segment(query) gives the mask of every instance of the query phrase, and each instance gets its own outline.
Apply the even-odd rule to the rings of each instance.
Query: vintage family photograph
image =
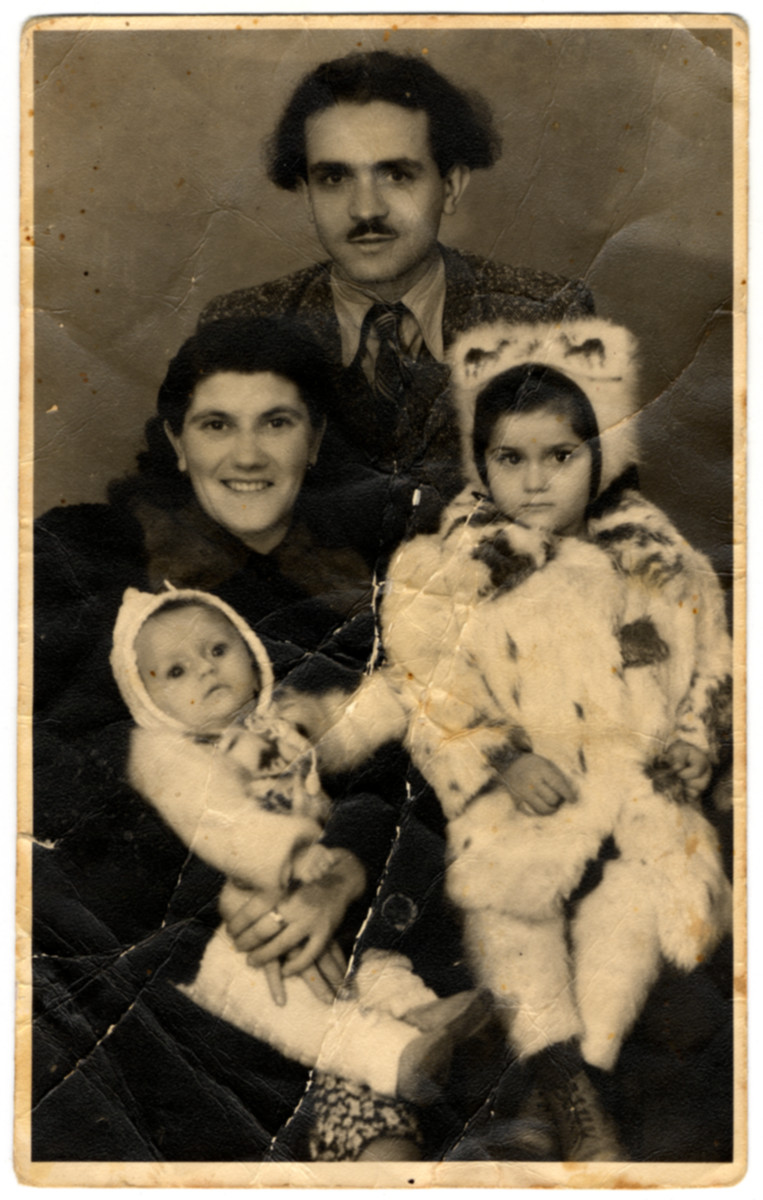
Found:
[[[22,181],[21,642],[15,1164],[20,1181],[43,1186],[721,1186],[746,1171],[745,472],[747,26],[733,16],[55,16],[28,21],[21,42]]]

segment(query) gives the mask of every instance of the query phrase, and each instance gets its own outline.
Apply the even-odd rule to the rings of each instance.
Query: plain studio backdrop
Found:
[[[309,29],[296,18],[294,29],[263,30],[255,17],[240,17],[238,30],[135,30],[121,17],[112,31],[37,33],[34,40],[34,222],[22,228],[22,242],[33,237],[35,282],[36,513],[58,504],[103,500],[107,482],[130,469],[169,359],[193,329],[204,303],[219,293],[273,278],[324,258],[299,196],[277,190],[264,175],[263,143],[296,83],[314,64],[361,48],[420,53],[458,84],[478,87],[494,110],[505,148],[496,168],[475,173],[457,215],[443,220],[442,241],[502,261],[582,277],[593,289],[599,314],[630,326],[641,342],[645,404],[643,487],[725,574],[731,568],[732,408],[732,30],[619,29],[535,29]]]
[[[87,94],[95,76],[104,80],[104,65],[86,80],[83,72],[75,92],[84,106],[78,115],[73,104],[66,110],[60,97],[60,87],[47,93],[40,91],[32,103],[24,102],[24,115],[36,104],[39,115],[48,117],[47,132],[43,138],[43,127],[38,128],[38,146],[46,145],[50,153],[55,143],[51,141],[63,121],[72,136],[59,142],[54,157],[46,160],[56,167],[61,214],[54,214],[50,201],[44,210],[38,203],[40,246],[51,248],[44,252],[47,262],[37,262],[38,279],[45,268],[46,290],[40,292],[38,303],[49,303],[51,297],[59,304],[59,316],[52,310],[40,320],[40,362],[48,373],[45,390],[38,394],[38,406],[43,415],[55,401],[50,398],[56,395],[60,406],[62,397],[66,397],[62,417],[54,427],[51,415],[42,428],[47,430],[42,444],[45,453],[37,477],[39,511],[71,495],[75,500],[85,496],[98,499],[102,494],[102,482],[115,470],[122,470],[111,457],[110,425],[117,436],[117,418],[121,408],[121,455],[129,463],[140,423],[152,402],[152,388],[158,385],[166,358],[176,347],[184,333],[191,328],[200,304],[199,294],[192,294],[193,313],[182,308],[175,312],[178,297],[173,301],[159,295],[145,297],[129,279],[125,288],[121,282],[126,277],[124,267],[109,280],[104,272],[100,295],[119,300],[118,313],[105,300],[99,311],[99,320],[120,333],[120,341],[110,344],[104,336],[99,346],[94,340],[83,341],[83,331],[88,320],[102,332],[89,301],[97,298],[93,289],[99,286],[97,282],[86,292],[81,275],[89,266],[79,258],[89,258],[88,246],[105,262],[110,210],[123,227],[121,237],[127,237],[128,228],[124,221],[130,199],[135,203],[138,186],[138,170],[152,137],[157,137],[156,112],[164,106],[151,99],[170,83],[175,97],[182,95],[178,71],[167,71],[162,79],[150,80],[144,96],[138,98],[149,114],[138,119],[142,109],[136,106],[131,119],[126,113],[121,117],[122,136],[127,140],[132,125],[136,134],[129,143],[133,151],[137,147],[136,169],[126,198],[108,196],[108,181],[98,198],[91,178],[85,178],[92,167],[107,156],[114,163],[114,150],[95,141],[99,124],[113,132],[115,118],[120,118],[121,97],[125,89],[133,88],[126,70],[99,91],[109,93],[108,127],[103,113],[90,126],[88,109],[94,95]],[[727,182],[730,164],[730,115],[726,109],[730,73],[725,38],[695,40],[696,33],[691,36],[675,33],[668,38],[662,34],[637,34],[597,35],[629,42],[629,47],[635,47],[634,39],[646,39],[655,51],[644,51],[637,56],[648,73],[647,83],[637,89],[633,79],[629,80],[621,69],[627,52],[607,56],[615,65],[614,71],[605,72],[605,61],[602,59],[592,80],[581,74],[569,81],[567,93],[575,96],[574,112],[592,88],[598,94],[601,85],[596,80],[609,79],[608,104],[635,108],[631,100],[639,94],[646,96],[649,81],[657,75],[663,80],[659,93],[672,103],[682,104],[688,117],[671,131],[682,146],[682,154],[672,162],[661,154],[662,170],[656,170],[652,158],[659,140],[672,127],[668,120],[666,131],[663,118],[653,123],[641,112],[638,137],[643,152],[647,136],[653,140],[649,149],[651,168],[666,189],[649,210],[637,205],[638,215],[648,216],[653,232],[652,240],[642,238],[645,222],[642,221],[641,233],[628,253],[629,274],[619,280],[616,266],[607,272],[608,287],[616,289],[612,295],[620,303],[619,298],[632,296],[626,316],[634,311],[639,321],[633,320],[642,337],[652,330],[650,358],[657,366],[657,391],[661,377],[666,387],[671,381],[671,363],[679,363],[672,377],[677,385],[673,396],[667,395],[654,408],[672,413],[672,420],[680,420],[683,414],[695,412],[693,396],[699,383],[704,402],[697,430],[705,429],[711,414],[717,414],[715,430],[720,435],[717,453],[694,460],[693,467],[712,474],[711,486],[717,489],[718,513],[713,502],[693,486],[690,474],[684,473],[689,489],[685,499],[676,491],[674,508],[678,507],[690,521],[690,510],[693,505],[700,514],[695,523],[716,531],[716,548],[723,549],[722,539],[728,535],[726,521],[729,469],[727,462],[730,394],[727,349],[730,333],[728,333],[728,282],[730,278],[729,251],[731,241],[729,215],[721,203],[715,203],[717,190],[730,197],[730,184]],[[245,163],[253,166],[259,183],[258,195],[250,198],[252,206],[233,223],[242,239],[231,257],[221,265],[225,277],[219,283],[215,274],[214,290],[235,286],[234,278],[247,284],[265,276],[256,272],[258,250],[263,244],[275,245],[280,242],[281,251],[291,252],[293,261],[309,261],[309,253],[302,258],[293,249],[298,245],[317,253],[300,213],[288,238],[279,219],[270,233],[255,224],[257,205],[266,197],[277,212],[284,202],[294,203],[282,194],[276,193],[265,180],[258,159],[260,117],[257,108],[243,121],[240,115],[237,124],[244,124]],[[14,376],[18,307],[16,278],[17,152],[17,41],[22,22],[31,9],[10,0],[0,16],[0,23],[5,22],[5,68],[0,87],[4,89],[6,123],[0,135],[7,152],[6,191],[5,192],[6,231],[8,233],[5,255],[6,348],[10,377]],[[13,563],[16,526],[14,517],[15,471],[15,404],[7,404],[3,442],[5,511],[8,535],[5,549],[8,563]],[[531,85],[524,70],[511,81],[507,71],[497,74],[501,95],[514,97],[510,106],[507,99],[503,100],[515,123],[520,109],[528,131],[534,117],[543,126],[548,114],[532,114],[529,98],[519,99]],[[99,385],[102,383],[99,442],[82,436],[84,423],[81,415],[94,411],[89,408],[91,393],[84,388],[79,373],[83,362],[102,364],[98,372]],[[616,166],[625,164],[619,160],[626,147],[621,140],[617,165],[602,154],[607,173],[588,182],[581,168],[576,174],[587,198],[594,198],[599,212],[622,183],[621,175],[614,180]],[[8,880],[6,946],[9,949],[5,1012],[9,1014],[13,991],[13,933],[10,896],[14,874],[13,808],[9,809],[5,878]],[[588,216],[581,201],[571,196],[562,211],[553,210],[552,230],[557,228],[573,241],[578,236],[585,238]],[[12,715],[15,697],[13,685],[13,637],[8,638],[8,655],[4,672],[6,686],[3,693],[7,721],[4,760],[12,765]],[[12,1194],[21,1192],[21,1186],[10,1177],[10,1081],[14,1070],[9,1052],[10,1039],[6,1039],[4,1063],[9,1086],[6,1088],[4,1109],[7,1130],[4,1181]],[[166,241],[167,225],[172,223],[176,197],[169,201],[169,190],[174,184],[159,161],[159,178],[165,178],[167,202],[155,219],[155,230],[146,249],[154,250],[158,242]],[[625,218],[605,224],[607,231],[623,230],[627,235],[629,225],[637,233],[634,201],[648,178],[640,167],[631,179]],[[601,292],[604,276],[601,268],[606,261],[607,237],[599,235],[590,260],[598,269],[590,275],[595,281],[600,312],[612,304]],[[761,1183],[760,1156],[753,1145],[753,1166],[747,1178],[736,1188],[736,1195],[759,1196]],[[201,110],[203,118],[199,127],[191,131],[195,146],[221,135],[216,119],[216,133],[211,137],[208,124],[215,107],[194,104],[191,111]],[[205,97],[233,89],[226,70],[214,80],[202,71],[197,75],[196,88],[204,86]],[[759,541],[755,518],[762,514],[754,460],[750,480],[753,508],[750,528],[753,550]],[[88,197],[91,212],[100,213],[100,222],[76,230],[73,218],[81,219],[78,188]],[[458,234],[466,247],[480,244],[480,233],[484,233],[474,218],[465,223],[458,219]],[[476,214],[479,194],[484,194],[490,177],[478,174],[466,201],[465,214]],[[673,277],[660,246],[671,248],[671,262],[679,253],[684,264],[684,278],[696,290],[684,289],[680,276]],[[545,36],[559,47],[564,43],[569,47],[571,39],[560,33],[531,36],[524,34],[525,45],[534,44],[539,57]],[[43,74],[62,68],[66,55],[55,47],[55,38],[50,39]],[[408,34],[396,34],[393,44],[442,46],[442,35],[413,38]],[[671,453],[652,465],[652,472],[661,471],[665,487],[670,489],[675,464]],[[41,233],[50,219],[55,223],[55,238],[65,229],[60,218],[66,216],[71,240],[55,245],[50,234],[44,241]],[[298,60],[312,65],[312,47],[317,44],[316,35],[304,33],[291,42],[305,43]],[[761,219],[752,213],[753,267],[761,263],[760,242]],[[75,146],[80,145],[83,150],[92,145],[99,146],[99,158],[74,165]],[[455,78],[463,78],[457,62],[462,55],[467,66],[474,60],[462,34],[462,48],[448,60],[453,61]],[[7,630],[12,631],[16,596],[11,588],[4,601]],[[186,132],[191,119],[175,113],[175,128],[167,140],[167,161],[180,125]],[[763,117],[757,76],[752,77],[753,117]],[[205,35],[194,35],[212,59],[211,40],[231,43],[228,35],[214,34],[214,40]],[[141,352],[133,364],[129,363],[129,350],[141,336],[146,337],[146,355]],[[753,387],[760,377],[760,356],[753,340],[749,352],[754,369]],[[497,47],[499,34],[491,35],[485,59],[501,61]],[[760,576],[756,563],[762,559],[754,553],[750,556],[750,578],[754,592]],[[533,152],[542,148],[529,145],[522,149],[514,139],[514,154],[519,152],[522,161],[533,160]],[[346,45],[369,35],[360,35],[354,40],[351,34],[330,37],[341,53]],[[178,267],[178,296],[182,294],[180,279],[190,279],[196,270],[189,263]],[[153,327],[141,321],[141,308],[150,303],[157,315]],[[759,424],[754,407],[750,411],[751,449],[760,443],[755,432]],[[73,451],[65,459],[62,435],[77,440],[80,459]],[[753,1126],[755,1113],[760,1113],[756,1071],[752,1071]],[[696,223],[690,234],[687,213],[702,213],[702,236],[699,236]],[[753,1024],[753,1067],[760,1064],[760,1039]],[[235,56],[253,63],[249,76],[256,80],[256,56],[248,49]],[[168,235],[178,240],[178,264],[181,263],[180,248],[186,239],[183,229],[172,229]],[[67,320],[68,336],[58,342],[55,321]],[[130,236],[135,236],[140,225],[145,229],[153,218],[141,222],[133,215]],[[165,44],[164,58],[171,57],[170,43],[176,35],[158,35]],[[688,75],[684,58],[693,64],[694,71],[689,95],[686,90]],[[499,208],[505,230],[511,228],[517,214],[507,221],[505,205]],[[758,695],[756,672],[751,672],[750,687],[753,701]],[[751,630],[752,648],[757,662],[760,658],[755,628]],[[500,235],[502,222],[491,215],[490,231]],[[66,47],[78,42],[81,55],[83,40],[62,34]],[[220,6],[218,0],[207,0],[201,11],[213,11]],[[523,246],[512,242],[509,250],[521,261]],[[748,10],[745,14],[755,33],[758,14]],[[653,10],[654,6],[635,2],[628,11]],[[196,160],[187,156],[178,178],[187,177],[189,164]],[[657,116],[657,92],[645,99]],[[654,72],[649,57],[659,50],[659,70]],[[488,73],[480,63],[475,80],[481,84]],[[293,62],[285,59],[290,80],[298,74]],[[202,253],[211,254],[215,239],[205,239]],[[132,8],[141,11],[151,8],[143,0],[136,0]],[[604,5],[592,0],[586,11],[606,10]],[[279,71],[272,64],[267,79],[269,88]],[[752,983],[758,978],[754,954],[750,963]],[[760,171],[753,161],[753,183],[761,183]],[[106,1189],[88,1188],[88,1195],[107,1195]],[[560,80],[547,80],[547,91],[558,89]],[[721,1189],[705,1189],[704,1196],[721,1196]],[[211,197],[217,195],[217,181],[208,181]],[[455,242],[456,222],[444,235]],[[756,924],[749,930],[754,944],[759,940]],[[696,349],[705,348],[702,362],[695,362]],[[681,365],[687,368],[687,379],[692,382],[684,384],[681,378]],[[700,0],[695,10],[715,11]],[[493,172],[505,172],[510,155]],[[162,356],[161,362],[151,362],[149,350]],[[104,6],[95,0],[88,11],[100,11]],[[275,102],[267,95],[268,113],[275,111]],[[664,1191],[666,1197],[677,1197],[680,1194],[671,1188]],[[151,255],[140,255],[144,271]],[[121,233],[113,226],[111,235],[119,242]],[[536,205],[545,198],[534,188]],[[754,809],[751,813],[752,828],[758,828]],[[53,182],[40,178],[42,191]],[[91,69],[99,55],[90,51]],[[163,11],[178,10],[171,0]],[[195,8],[194,0],[187,0],[185,10]],[[214,52],[214,63],[220,64],[222,54]],[[501,35],[503,39],[520,36],[519,32]],[[243,251],[252,252],[252,263],[245,259]],[[53,1189],[38,1189],[43,1194],[53,1196]],[[151,72],[150,60],[140,78]],[[552,266],[541,251],[543,266]],[[203,279],[203,298],[210,294]],[[702,337],[708,329],[715,335],[709,339]],[[217,1189],[207,1194],[211,1197],[223,1194]],[[165,132],[173,122],[170,120],[160,128]],[[596,1194],[585,1190],[579,1193],[582,1197]],[[381,37],[372,36],[374,44],[381,44]],[[140,56],[136,49],[129,57],[133,60]],[[69,195],[69,207],[63,205],[64,196]],[[672,44],[670,56],[662,47]],[[648,291],[649,284],[657,286],[652,295]],[[118,359],[120,372],[111,367]],[[712,442],[712,434],[705,435],[707,444]],[[755,874],[750,885],[755,894]],[[587,143],[595,151],[593,137]],[[62,277],[53,285],[58,270]],[[60,80],[71,87],[73,80]],[[87,304],[87,322],[82,307]],[[660,421],[654,423],[659,436]],[[86,40],[94,47],[95,37]],[[288,91],[288,84],[276,84]],[[184,144],[188,142],[188,133],[184,132]],[[153,151],[153,160],[162,159]],[[518,191],[521,193],[521,179],[518,179]],[[550,249],[552,234],[546,240]],[[113,267],[113,254],[107,258]],[[681,334],[684,327],[693,332]],[[760,779],[758,766],[754,779]],[[753,712],[760,713],[760,702]],[[484,241],[489,245],[491,239],[486,235]],[[657,350],[661,348],[663,366]],[[8,770],[9,785],[13,769]],[[34,235],[27,227],[26,236]],[[700,138],[710,139],[700,144]]]

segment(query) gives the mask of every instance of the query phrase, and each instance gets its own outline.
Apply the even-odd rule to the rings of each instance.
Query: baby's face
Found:
[[[237,713],[252,702],[258,690],[258,674],[245,642],[229,620],[216,609],[193,605],[158,613],[145,623],[136,640],[136,654],[139,673],[151,699],[166,714],[177,719],[189,729],[208,732],[218,732],[231,722]]]

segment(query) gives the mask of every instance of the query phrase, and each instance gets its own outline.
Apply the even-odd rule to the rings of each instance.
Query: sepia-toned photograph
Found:
[[[22,315],[19,793],[15,1165],[20,1182],[42,1186],[708,1187],[737,1183],[746,1171],[745,418],[748,39],[744,21],[732,16],[247,16],[39,18],[21,37]]]

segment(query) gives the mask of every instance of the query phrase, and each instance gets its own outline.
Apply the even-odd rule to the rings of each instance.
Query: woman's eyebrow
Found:
[[[295,416],[300,418],[305,415],[301,408],[283,403],[257,414],[260,419],[268,419],[274,416],[283,415]]]
[[[198,411],[189,415],[187,419],[192,424],[197,423],[211,418],[216,419],[229,420],[233,419],[231,414],[228,411],[211,408]]]

